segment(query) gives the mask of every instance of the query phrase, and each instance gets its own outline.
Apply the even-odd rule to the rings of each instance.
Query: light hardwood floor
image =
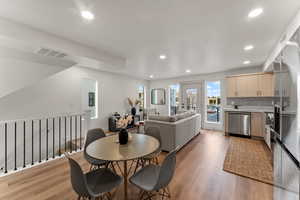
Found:
[[[177,163],[175,175],[170,186],[172,195],[172,199],[181,200],[268,200],[272,200],[272,186],[259,182],[222,171],[223,163],[228,145],[229,139],[219,132],[207,131],[203,130],[201,135],[198,136],[177,153]],[[67,160],[63,158],[14,174],[0,178],[0,199],[11,200],[45,200],[76,199],[76,195],[71,188],[69,177],[69,168]],[[81,153],[77,153],[74,157],[86,171],[89,166],[83,158]],[[139,190],[129,185],[129,199],[136,199]],[[122,186],[114,194],[114,199],[122,199]]]

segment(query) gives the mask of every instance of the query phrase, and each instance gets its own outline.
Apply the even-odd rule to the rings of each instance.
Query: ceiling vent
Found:
[[[46,48],[40,48],[35,52],[38,54],[43,56],[54,57],[59,58],[63,58],[67,56],[67,54],[54,50]]]

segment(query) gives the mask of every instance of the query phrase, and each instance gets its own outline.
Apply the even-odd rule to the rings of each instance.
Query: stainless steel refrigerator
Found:
[[[274,188],[274,200],[299,200],[299,193],[300,167],[299,163],[300,159],[299,152],[300,140],[300,106],[297,105],[300,101],[300,29],[297,32],[286,45],[274,65],[275,77],[275,92],[276,96],[274,99],[274,117],[272,146],[273,154],[274,180],[275,187]]]

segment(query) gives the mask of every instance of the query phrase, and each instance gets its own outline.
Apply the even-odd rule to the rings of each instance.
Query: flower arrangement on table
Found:
[[[116,124],[117,128],[126,129],[128,125],[132,123],[133,119],[133,116],[131,115],[126,116],[122,117],[118,120],[117,120]]]
[[[122,144],[127,144],[128,140],[131,140],[131,134],[127,132],[126,127],[127,129],[128,124],[131,124],[133,120],[133,116],[131,115],[129,115],[121,118],[116,122],[117,128],[121,128],[120,132],[119,133],[119,143]]]

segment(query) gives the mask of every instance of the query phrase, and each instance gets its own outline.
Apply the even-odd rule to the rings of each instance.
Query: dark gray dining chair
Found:
[[[105,133],[104,132],[101,128],[95,128],[97,129],[92,129],[87,132],[86,141],[85,140],[84,151],[84,158],[89,162],[91,166],[90,165],[90,170],[95,169],[96,169],[102,166],[106,166],[107,167],[109,163],[107,161],[96,159],[88,155],[86,151],[87,146],[93,142],[101,138],[106,137]]]
[[[162,150],[161,149],[161,141],[160,130],[156,127],[148,127],[145,132],[145,135],[147,135],[151,136],[155,138],[159,141],[159,147],[156,151],[149,155],[145,156],[144,157],[137,160],[136,165],[134,172],[135,173],[139,167],[144,167],[147,163],[149,164],[154,163],[159,164],[159,162],[158,158]]]
[[[65,154],[69,161],[70,166],[71,182],[73,188],[78,195],[78,200],[87,198],[89,199],[93,199],[106,197],[108,199],[112,199],[111,190],[118,186],[122,183],[122,177],[121,177],[114,173],[110,169],[104,168],[100,168],[89,172],[84,174],[79,164],[74,160],[70,158],[68,154]]]
[[[162,196],[162,199],[166,197],[171,199],[171,194],[169,189],[168,186],[172,179],[174,174],[176,163],[176,150],[174,150],[167,155],[163,162],[161,166],[152,164],[146,166],[133,175],[130,179],[130,182],[141,190],[139,197],[139,199],[143,199],[146,195],[146,199],[150,199],[155,196],[158,195]]]

